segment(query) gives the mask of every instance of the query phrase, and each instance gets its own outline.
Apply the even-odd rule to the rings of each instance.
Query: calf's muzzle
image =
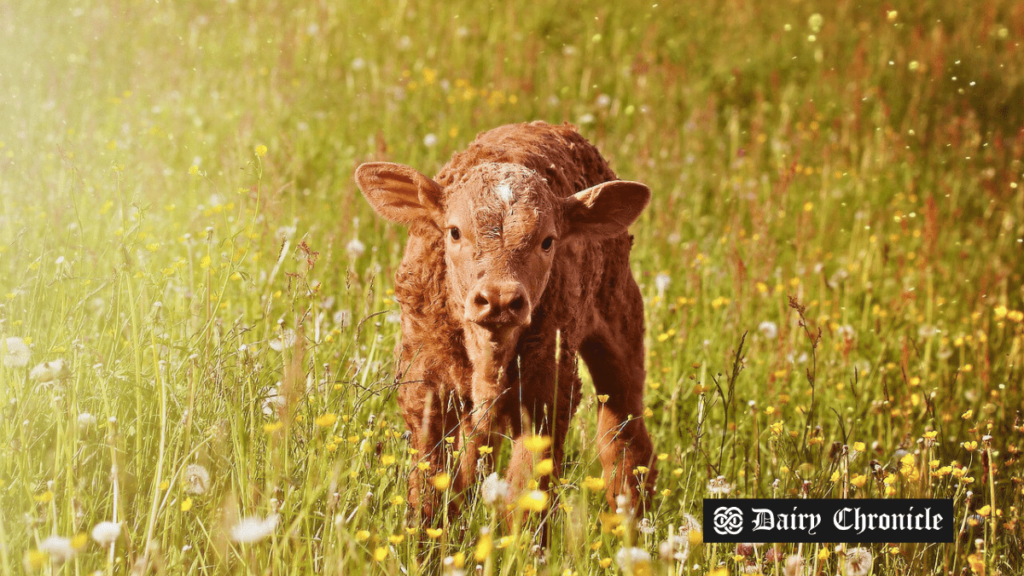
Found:
[[[507,281],[501,282],[484,280],[478,283],[468,294],[465,309],[465,319],[490,329],[509,328],[521,326],[529,324],[532,310],[528,294],[522,284],[514,281]]]

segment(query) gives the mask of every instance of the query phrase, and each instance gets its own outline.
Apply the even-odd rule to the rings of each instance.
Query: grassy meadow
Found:
[[[496,3],[70,0],[0,0],[0,574],[715,574],[1019,574],[1024,568],[1022,369],[1024,365],[1024,6],[1013,0],[954,2],[801,1]],[[405,502],[408,472],[417,466],[395,404],[394,348],[400,330],[392,286],[406,231],[376,218],[352,181],[355,166],[370,160],[400,161],[430,175],[482,130],[533,119],[572,123],[605,154],[618,176],[650,185],[653,204],[635,225],[632,264],[647,307],[647,424],[655,440],[659,473],[652,508],[643,519],[608,509],[598,488],[595,393],[585,376],[584,401],[569,437],[566,469],[548,503],[525,501],[527,521],[509,528],[475,487],[459,515],[422,527]],[[781,498],[954,497],[956,545],[705,545],[698,524],[702,498],[720,495]],[[546,514],[553,536],[545,549],[537,532]],[[492,458],[503,471],[509,444]]]

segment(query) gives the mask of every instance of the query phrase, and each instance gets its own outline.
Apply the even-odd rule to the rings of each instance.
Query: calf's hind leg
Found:
[[[646,508],[656,477],[653,458],[653,446],[643,419],[643,395],[645,372],[643,365],[643,327],[641,323],[628,324],[628,316],[620,316],[605,323],[583,342],[580,352],[591,374],[597,394],[609,396],[607,401],[598,405],[598,447],[607,486],[606,495],[610,506],[616,508],[616,496],[626,495],[632,505],[642,512]],[[647,473],[639,475],[634,472],[640,466],[649,468]],[[634,285],[635,296],[638,301],[640,296]]]

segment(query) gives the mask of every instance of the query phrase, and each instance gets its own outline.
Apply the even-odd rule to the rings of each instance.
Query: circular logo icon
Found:
[[[713,527],[716,533],[723,535],[736,535],[742,532],[743,513],[738,507],[723,507],[716,509],[713,519]]]

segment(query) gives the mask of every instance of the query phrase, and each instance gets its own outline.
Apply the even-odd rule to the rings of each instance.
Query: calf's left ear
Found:
[[[651,194],[647,186],[637,182],[619,180],[607,182],[591,187],[565,199],[563,215],[566,228],[564,235],[584,235],[598,239],[608,238],[624,233],[639,216],[649,203]]]
[[[362,192],[377,214],[391,221],[408,224],[423,218],[438,224],[442,215],[441,200],[443,189],[439,184],[410,167],[399,164],[378,162],[361,164],[356,171],[355,178]]]

